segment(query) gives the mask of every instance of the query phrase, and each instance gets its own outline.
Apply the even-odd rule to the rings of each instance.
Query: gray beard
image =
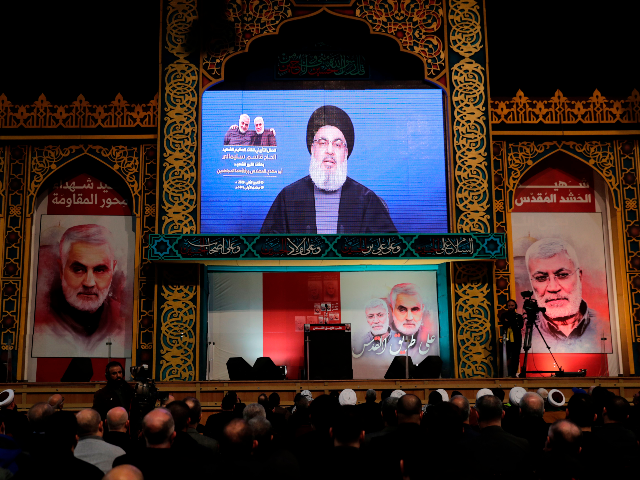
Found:
[[[580,281],[571,296],[564,294],[546,294],[542,297],[535,296],[538,301],[539,306],[547,308],[545,315],[549,318],[553,319],[558,318],[564,318],[569,317],[578,313],[580,309],[580,305],[582,300],[582,286]],[[551,298],[556,298],[559,297],[568,297],[569,303],[563,307],[551,307],[545,304],[545,300]]]
[[[331,170],[324,170],[322,167],[322,161],[314,160],[313,154],[310,161],[309,172],[312,180],[318,189],[326,191],[335,191],[342,187],[346,180],[347,174],[347,160],[341,164],[336,164],[336,168]]]

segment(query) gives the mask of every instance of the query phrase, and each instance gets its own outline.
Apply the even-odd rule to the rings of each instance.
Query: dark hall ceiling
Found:
[[[26,1],[0,3],[0,93],[5,93],[13,104],[33,103],[42,92],[54,104],[70,103],[81,93],[93,104],[108,103],[120,92],[129,103],[148,102],[158,90],[158,59],[160,3],[152,0],[93,2],[73,0],[64,2]],[[640,30],[640,2],[592,2],[572,0],[550,0],[522,1],[487,0],[487,10],[490,88],[492,97],[512,97],[520,88],[528,97],[550,97],[558,88],[567,96],[590,96],[597,87],[607,97],[627,97],[635,87],[640,89],[640,79],[637,73]]]

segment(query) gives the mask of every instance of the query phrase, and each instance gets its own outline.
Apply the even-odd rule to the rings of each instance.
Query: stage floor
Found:
[[[549,377],[539,378],[534,377],[524,379],[504,378],[493,378],[413,380],[337,380],[317,381],[295,380],[269,381],[246,381],[156,382],[159,391],[171,393],[178,400],[190,395],[200,399],[205,415],[219,410],[222,399],[228,391],[235,391],[245,404],[256,402],[261,393],[279,392],[282,406],[292,405],[295,394],[303,390],[310,390],[314,398],[319,395],[350,388],[356,392],[359,403],[364,402],[366,389],[375,389],[379,394],[386,389],[399,389],[416,395],[423,400],[427,399],[430,391],[441,388],[446,390],[449,395],[456,389],[468,398],[471,404],[475,403],[475,395],[480,388],[503,388],[508,397],[508,391],[516,385],[534,392],[541,387],[548,390],[555,388],[563,392],[567,401],[571,396],[573,386],[587,389],[594,384],[604,387],[632,402],[634,393],[640,391],[640,377],[587,377],[563,378]],[[55,393],[61,393],[65,398],[64,408],[71,411],[91,407],[94,393],[105,385],[105,381],[90,383],[17,383],[0,385],[0,391],[9,388],[14,389],[19,410],[27,409],[35,403],[48,400],[49,396]]]

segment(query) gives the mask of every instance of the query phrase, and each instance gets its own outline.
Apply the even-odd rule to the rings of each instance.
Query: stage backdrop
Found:
[[[405,355],[408,349],[415,365],[419,364],[427,355],[440,355],[436,271],[382,271],[375,272],[209,272],[210,289],[208,329],[210,342],[216,342],[208,357],[208,380],[229,379],[225,363],[231,357],[242,357],[252,365],[257,357],[268,356],[278,365],[287,365],[287,379],[300,379],[304,362],[304,324],[350,323],[352,342],[351,349],[354,378],[369,379],[383,378],[395,355]]]
[[[516,190],[514,198],[514,209],[511,217],[517,301],[522,306],[521,291],[532,291],[540,306],[548,308],[544,319],[540,314],[539,326],[559,364],[555,365],[538,331],[534,329],[528,370],[555,370],[560,366],[571,372],[586,367],[589,375],[608,375],[607,354],[613,353],[602,215],[598,202],[602,195],[594,188],[595,180],[591,168],[570,157],[562,159],[566,169],[542,166],[532,171]],[[569,248],[569,255],[563,253],[550,256],[552,249]],[[527,252],[530,251],[529,270],[525,260]]]
[[[263,224],[272,205],[294,207],[299,215],[315,197],[311,180],[301,184],[285,198],[274,201],[283,188],[310,175],[310,152],[308,144],[314,137],[307,137],[307,126],[312,113],[321,106],[332,105],[344,110],[353,125],[353,138],[349,135],[342,121],[349,154],[346,175],[373,192],[387,208],[393,226],[376,218],[360,222],[358,204],[375,197],[369,193],[365,196],[361,187],[343,189],[336,233],[382,233],[396,230],[403,233],[444,233],[448,228],[442,91],[438,89],[375,90],[233,91],[207,91],[203,97],[202,169],[201,186],[201,233],[238,234],[263,233],[316,233],[316,226],[307,218],[295,225]],[[358,193],[358,198],[343,211],[344,198],[352,198],[347,190]],[[364,223],[366,227],[354,227],[355,222]],[[238,124],[247,131],[239,135]],[[256,134],[264,126],[264,133]],[[333,147],[337,157],[339,148]],[[241,121],[241,114],[248,115]]]

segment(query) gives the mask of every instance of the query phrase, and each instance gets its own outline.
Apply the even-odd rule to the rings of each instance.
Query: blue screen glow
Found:
[[[435,89],[368,90],[212,91],[204,93],[202,109],[201,233],[234,234],[279,233],[442,233],[448,231],[445,147],[442,91]],[[314,110],[327,105],[338,107],[347,115],[321,117],[308,140],[307,129]],[[263,119],[264,133],[259,136],[260,122],[256,125],[256,116]],[[317,175],[309,177],[315,159]],[[318,130],[320,123],[333,128]],[[353,127],[353,135],[349,134],[349,120]]]

